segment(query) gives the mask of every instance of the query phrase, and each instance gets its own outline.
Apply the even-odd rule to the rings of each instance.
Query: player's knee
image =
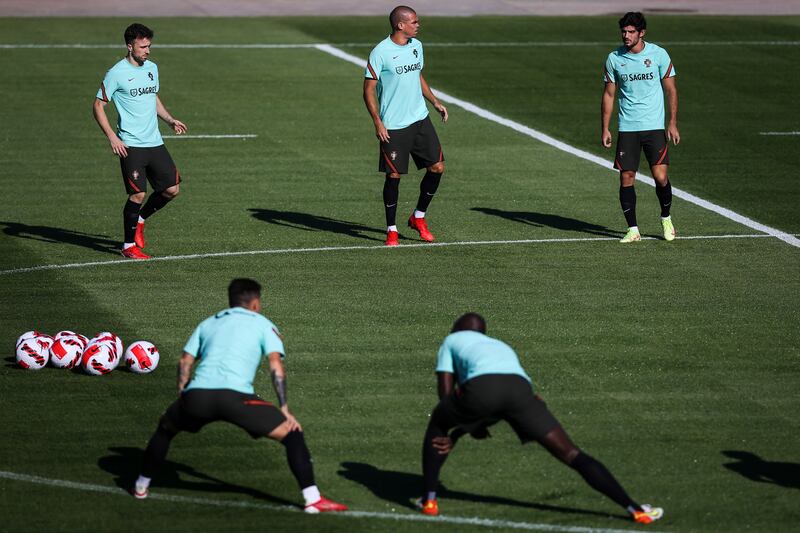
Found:
[[[428,168],[429,171],[440,174],[444,172],[445,168],[445,163],[442,161],[434,164],[429,167]]]
[[[163,431],[172,436],[173,436],[180,432],[179,428],[164,414],[159,420],[158,429]]]
[[[635,181],[636,172],[632,171],[621,171],[620,174],[620,182],[622,187],[628,187],[634,185]]]
[[[290,421],[286,420],[272,430],[267,436],[269,438],[277,441],[282,442],[291,431],[291,426]]]
[[[161,194],[165,197],[171,199],[175,198],[179,193],[179,185],[175,185],[170,187],[162,191]]]
[[[129,195],[129,200],[135,203],[141,204],[144,200],[146,195],[145,191],[140,193],[137,193]]]
[[[387,173],[386,176],[386,178],[391,179],[395,179],[399,180],[401,177],[401,175],[397,173]]]

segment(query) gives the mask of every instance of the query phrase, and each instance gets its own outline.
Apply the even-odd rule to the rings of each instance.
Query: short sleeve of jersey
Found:
[[[267,323],[263,337],[263,343],[262,348],[264,356],[265,355],[275,352],[281,353],[281,357],[285,357],[285,349],[278,330],[277,327],[270,323]]]
[[[379,80],[379,74],[383,66],[383,61],[382,56],[376,47],[370,54],[366,67],[365,72],[365,79]]]
[[[453,355],[447,339],[445,339],[438,352],[437,361],[436,372],[440,372],[455,373],[453,365]]]
[[[117,76],[110,69],[106,74],[99,89],[96,97],[106,102],[110,101],[113,94],[118,88]]]
[[[191,335],[184,347],[183,351],[195,357],[196,358],[198,356],[200,347],[200,339],[202,326],[202,322],[194,331]]]
[[[662,49],[660,51],[658,63],[659,73],[660,79],[665,79],[670,77],[674,77],[676,73],[670,57],[666,50]]]
[[[613,54],[609,54],[606,61],[604,70],[603,79],[604,83],[616,83],[615,66],[614,68]]]

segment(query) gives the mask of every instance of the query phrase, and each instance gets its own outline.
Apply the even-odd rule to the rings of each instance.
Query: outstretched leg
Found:
[[[147,497],[149,493],[149,487],[151,480],[158,472],[163,464],[169,449],[172,440],[180,431],[169,420],[165,414],[160,419],[157,429],[151,438],[145,451],[140,477],[136,481],[133,494],[136,498],[142,499]]]

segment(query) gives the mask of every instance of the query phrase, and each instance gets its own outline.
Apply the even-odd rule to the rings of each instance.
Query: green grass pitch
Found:
[[[681,239],[690,236],[753,235],[756,231],[679,199],[672,212],[680,239],[625,246],[613,242],[623,228],[614,173],[450,105],[451,122],[437,125],[448,163],[444,180],[430,211],[430,226],[441,242],[533,239],[551,242],[382,249],[383,220],[375,138],[361,99],[362,71],[317,49],[158,48],[169,43],[351,43],[341,49],[362,58],[388,31],[384,18],[142,19],[157,31],[151,58],[160,65],[162,101],[195,134],[256,134],[251,140],[166,140],[185,179],[180,197],[148,223],[148,251],[157,257],[203,253],[356,246],[368,249],[229,256],[0,274],[0,473],[0,529],[12,531],[248,530],[283,527],[325,531],[504,530],[504,519],[529,527],[633,529],[619,510],[535,445],[521,447],[508,427],[499,427],[490,442],[461,441],[443,471],[442,514],[487,519],[487,526],[394,520],[379,516],[310,517],[264,506],[301,503],[280,447],[221,424],[175,439],[164,474],[154,481],[153,494],[180,499],[139,501],[117,494],[10,479],[7,472],[112,489],[130,483],[159,413],[174,397],[174,367],[186,338],[199,321],[225,305],[225,287],[232,277],[252,276],[264,283],[266,312],[287,335],[290,405],[306,429],[320,488],[357,511],[409,516],[420,485],[420,445],[428,414],[435,403],[434,355],[457,314],[473,309],[487,316],[490,333],[514,345],[539,391],[579,446],[605,463],[635,498],[665,507],[666,515],[654,531],[792,531],[800,518],[800,327],[800,250],[774,238]],[[666,46],[678,70],[682,144],[671,152],[673,185],[787,233],[799,234],[798,136],[762,136],[759,132],[799,129],[796,81],[798,18],[651,17],[649,38]],[[120,48],[2,49],[0,96],[0,269],[115,260],[124,199],[117,163],[91,116],[91,103],[105,70],[123,55]],[[421,18],[430,85],[610,160],[598,142],[602,63],[617,41],[615,18]],[[162,351],[161,367],[146,377],[119,371],[102,379],[51,368],[28,373],[14,366],[12,343],[21,332],[31,330],[115,331],[126,341],[151,338]],[[1,19],[2,43],[117,44],[128,19]],[[658,236],[658,210],[653,188],[638,184],[639,220],[644,235]],[[433,46],[457,42],[563,42],[607,43],[563,46]],[[400,221],[413,209],[419,176],[402,180]],[[274,397],[266,373],[255,384],[266,398]],[[401,244],[419,243],[407,230]],[[795,45],[751,44],[795,40]]]

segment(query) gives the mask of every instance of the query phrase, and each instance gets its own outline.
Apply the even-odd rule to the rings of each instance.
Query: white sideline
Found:
[[[567,144],[539,131],[501,116],[468,102],[449,95],[437,89],[436,93],[439,99],[447,103],[453,104],[480,117],[507,127],[563,151],[617,172],[610,162],[595,155]],[[704,208],[752,229],[768,234],[796,247],[800,247],[800,239],[782,231],[765,225],[673,186],[672,191],[674,196]],[[356,57],[330,45],[323,44],[315,46],[319,50],[364,68],[366,64],[366,60]],[[636,179],[655,187],[653,178],[637,172]]]
[[[789,136],[800,135],[800,131],[788,131],[786,132],[759,132],[759,135],[766,136]]]
[[[155,257],[148,260],[138,260],[122,259],[76,263],[43,265],[0,270],[0,276],[14,274],[41,271],[112,265],[130,265],[163,261],[172,261],[208,258],[261,255],[344,251],[361,250],[386,251],[416,248],[433,248],[437,247],[522,244],[570,243],[579,242],[600,242],[617,241],[618,237],[578,237],[574,238],[525,239],[517,240],[471,241],[442,242],[402,244],[394,249],[383,245],[363,245],[304,248],[274,249],[227,252],[212,252],[206,253]],[[726,239],[755,238],[771,238],[768,234],[730,234],[728,235],[680,236],[677,240],[703,240]],[[642,236],[642,240],[660,240],[653,237]]]
[[[163,135],[162,138],[179,139],[238,139],[257,138],[258,134],[205,134],[191,135],[183,134],[181,135]]]
[[[411,522],[424,522],[525,530],[570,533],[626,533],[638,531],[633,529],[618,529],[571,526],[489,519],[474,517],[442,516],[430,517],[419,514],[374,512],[364,511],[349,511],[340,513],[329,513],[328,516],[337,516],[347,518],[371,518]],[[283,512],[301,513],[300,509],[296,507],[236,500],[228,500],[188,497],[151,492],[148,499],[180,503],[196,504],[210,506],[260,509]],[[68,489],[107,493],[120,496],[133,497],[123,488],[62,480],[5,471],[0,471],[0,478]],[[140,505],[147,505],[144,501]]]
[[[601,42],[597,41],[554,41],[550,42],[522,41],[510,41],[508,42],[425,42],[426,47],[479,48],[506,47],[567,47],[596,46],[611,47],[620,45],[618,41]],[[327,43],[171,43],[157,43],[153,48],[176,49],[289,49],[314,48]],[[792,40],[790,41],[662,41],[658,43],[667,46],[800,46],[800,41]],[[60,43],[0,43],[0,49],[120,49],[120,44]],[[346,47],[373,47],[376,43],[354,43],[335,43],[335,46]]]

